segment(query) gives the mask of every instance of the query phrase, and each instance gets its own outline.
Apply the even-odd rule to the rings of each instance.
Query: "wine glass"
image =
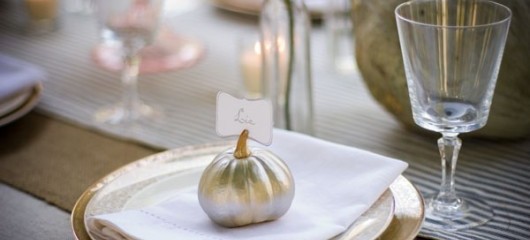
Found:
[[[477,130],[486,124],[511,18],[511,10],[501,4],[484,0],[420,0],[403,3],[395,9],[396,18],[414,121],[418,125],[426,129],[441,133],[442,137],[437,141],[442,160],[442,180],[439,192],[426,198],[427,212],[425,227],[429,229],[457,230],[471,228],[483,224],[492,218],[494,213],[487,200],[476,193],[468,192],[456,193],[454,178],[456,163],[461,144],[458,134]]]
[[[120,125],[132,123],[141,118],[153,118],[161,113],[154,108],[145,104],[139,99],[137,86],[137,82],[140,60],[139,55],[139,51],[152,42],[159,27],[160,17],[164,0],[97,0],[96,5],[97,17],[101,25],[109,35],[121,44],[122,52],[122,60],[124,64],[122,75],[123,101],[115,105],[101,109],[95,115],[95,122],[114,125]]]

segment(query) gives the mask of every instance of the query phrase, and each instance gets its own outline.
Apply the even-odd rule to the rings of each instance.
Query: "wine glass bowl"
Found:
[[[160,19],[161,6],[162,0],[119,0],[111,3],[104,3],[99,0],[98,16],[102,26],[108,29],[108,32],[114,35],[113,37],[122,43],[126,51],[139,51],[139,50],[152,42],[155,35],[158,30]]]
[[[173,25],[167,21],[176,16],[193,10],[203,2],[202,0],[174,0],[170,1],[164,1],[161,15],[162,23],[151,44],[145,47],[138,53],[141,60],[139,70],[139,74],[150,73],[155,73],[185,68],[193,66],[203,57],[205,50],[204,44],[200,41],[191,37],[185,36],[178,33],[173,29]],[[99,66],[105,69],[115,71],[120,71],[125,67],[121,58],[123,49],[121,43],[116,41],[113,33],[106,28],[102,28],[100,32],[100,42],[92,49],[91,54],[93,61]]]
[[[455,230],[479,226],[492,218],[494,213],[491,207],[484,198],[474,193],[456,193],[454,179],[457,157],[462,143],[457,134],[476,130],[486,125],[511,18],[511,10],[501,4],[484,0],[461,0],[457,1],[441,0],[419,0],[404,3],[398,6],[395,12],[413,117],[416,124],[426,129],[441,133],[443,137],[437,140],[442,159],[442,184],[439,192],[427,198],[427,215],[425,227],[434,229]]]

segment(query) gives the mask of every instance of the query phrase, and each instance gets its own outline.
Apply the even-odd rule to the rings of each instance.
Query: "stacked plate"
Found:
[[[213,0],[213,4],[222,9],[235,12],[253,15],[259,15],[264,0]],[[310,14],[313,19],[321,18],[325,11],[327,5],[329,5],[328,1],[324,0],[306,0],[305,3]]]
[[[38,68],[26,62],[0,54],[0,126],[5,125],[21,117],[30,111],[38,103],[42,90],[42,85],[41,81],[45,78],[44,72]]]
[[[87,220],[92,216],[129,210],[139,209],[157,204],[169,199],[181,190],[198,184],[202,171],[216,155],[235,143],[231,143],[213,143],[196,146],[189,146],[170,150],[143,158],[122,167],[104,177],[96,182],[85,191],[78,200],[72,212],[71,224],[76,239],[81,240],[100,239],[90,231]],[[419,231],[424,219],[424,204],[420,193],[405,177],[399,176],[390,186],[388,190],[375,202],[373,206],[354,222],[342,233],[331,239],[336,240],[373,240],[378,239],[407,240],[414,239]]]

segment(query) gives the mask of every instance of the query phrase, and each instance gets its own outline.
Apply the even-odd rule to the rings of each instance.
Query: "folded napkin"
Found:
[[[102,239],[273,239],[328,239],[342,232],[370,207],[389,186],[407,167],[406,163],[354,148],[336,144],[300,134],[281,130],[275,130],[273,143],[269,148],[286,162],[292,172],[295,183],[295,196],[291,207],[285,215],[278,220],[236,228],[226,228],[218,226],[210,220],[200,207],[197,196],[197,186],[184,189],[171,199],[157,205],[137,210],[129,210],[116,213],[95,216],[88,219],[87,227],[92,234]]]
[[[13,58],[4,54],[0,54],[0,102],[6,101],[11,99],[24,92],[29,90],[39,82],[45,79],[45,73],[39,68],[31,64],[21,60]]]

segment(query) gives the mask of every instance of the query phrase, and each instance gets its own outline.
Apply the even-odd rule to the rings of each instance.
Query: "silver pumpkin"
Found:
[[[235,227],[277,219],[285,214],[290,207],[294,196],[294,180],[288,167],[283,161],[271,152],[263,149],[255,148],[249,150],[245,144],[248,137],[248,131],[244,130],[240,136],[236,148],[228,150],[216,156],[214,160],[207,166],[202,175],[199,183],[198,196],[199,202],[202,208],[212,221],[222,226],[229,227]]]

